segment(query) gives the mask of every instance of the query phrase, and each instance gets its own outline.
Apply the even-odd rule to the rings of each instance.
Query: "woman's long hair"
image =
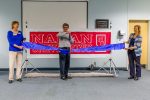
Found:
[[[140,36],[141,32],[141,26],[139,25],[135,25],[134,28],[137,27],[138,29],[138,33]]]

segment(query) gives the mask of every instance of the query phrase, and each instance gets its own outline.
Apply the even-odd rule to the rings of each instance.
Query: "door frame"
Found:
[[[150,70],[150,20],[148,20],[149,29],[148,30],[148,62],[147,69]]]
[[[148,57],[147,55],[148,59],[147,57],[148,63],[146,66],[146,69],[149,70],[150,70],[150,20],[149,19],[145,20],[147,19],[128,19],[128,33],[129,31],[129,22],[132,20],[136,20],[134,21],[138,20],[136,21],[140,20],[139,21],[143,20],[144,21],[148,21],[148,28],[149,26],[148,31],[148,53],[147,51]],[[129,35],[128,34],[128,36],[129,36]]]

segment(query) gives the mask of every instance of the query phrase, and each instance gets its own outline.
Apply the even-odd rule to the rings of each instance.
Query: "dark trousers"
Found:
[[[141,77],[141,66],[140,62],[141,56],[136,56],[134,52],[130,53],[128,53],[129,62],[130,76],[132,77],[136,76],[137,77]]]
[[[70,67],[70,52],[70,48],[66,47],[62,48],[61,49],[69,50],[69,53],[67,54],[59,53],[59,57],[60,69],[60,76],[63,77],[63,76],[68,77],[68,71]]]

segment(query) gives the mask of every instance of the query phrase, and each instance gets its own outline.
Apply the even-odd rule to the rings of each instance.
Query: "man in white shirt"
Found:
[[[68,72],[70,65],[70,51],[71,45],[73,42],[73,40],[69,31],[68,32],[69,28],[69,24],[65,23],[63,25],[63,32],[59,32],[57,35],[59,39],[59,48],[63,50],[68,50],[68,53],[66,54],[62,52],[59,53],[59,57],[60,67],[60,77],[62,80],[71,79],[71,78],[72,77],[68,76]]]

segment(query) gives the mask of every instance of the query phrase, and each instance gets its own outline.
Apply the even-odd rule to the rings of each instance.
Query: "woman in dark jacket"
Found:
[[[140,62],[142,50],[141,48],[142,38],[140,35],[141,31],[141,27],[139,25],[135,25],[134,28],[134,33],[131,33],[129,39],[126,43],[129,44],[129,48],[126,48],[127,52],[128,50],[129,65],[130,73],[130,77],[127,79],[132,79],[136,80],[140,79],[138,78],[141,77],[141,64]]]

